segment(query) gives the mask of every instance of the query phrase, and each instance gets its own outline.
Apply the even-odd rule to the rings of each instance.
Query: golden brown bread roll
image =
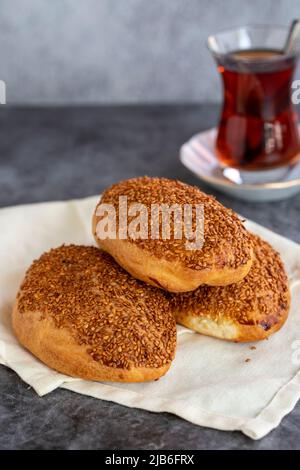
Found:
[[[241,280],[248,272],[252,263],[253,250],[251,238],[236,214],[231,210],[224,207],[212,197],[205,194],[198,189],[178,181],[161,178],[142,177],[123,181],[114,185],[105,191],[95,211],[93,218],[93,233],[98,244],[113,256],[118,263],[136,278],[155,286],[173,292],[179,292],[192,291],[202,284],[217,285],[227,285]],[[169,239],[162,239],[162,219],[160,219],[160,233],[158,239],[151,239],[150,227],[147,239],[136,239],[127,234],[127,238],[120,237],[119,210],[120,197],[126,197],[128,208],[131,204],[140,203],[147,207],[151,215],[151,205],[156,204],[179,205],[190,204],[193,208],[193,222],[195,226],[195,205],[202,205],[204,209],[204,245],[199,249],[190,250],[186,248],[187,237],[176,239],[172,227],[174,227],[174,215],[171,219],[171,230]],[[115,208],[117,216],[116,221],[117,225],[116,238],[99,239],[99,227],[104,216],[98,213],[102,204],[111,204]],[[127,223],[131,220],[128,216]]]
[[[134,279],[126,272],[106,253],[94,247],[69,245],[54,249],[44,254],[29,267],[19,292],[13,313],[13,327],[20,343],[47,365],[58,371],[72,376],[99,381],[139,382],[157,379],[166,373],[174,357],[176,342],[176,325],[168,303],[163,292]]]
[[[288,315],[290,303],[290,295],[288,281],[283,264],[278,253],[266,242],[257,236],[252,235],[254,242],[254,261],[249,273],[243,280],[237,283],[223,287],[200,286],[195,292],[170,295],[171,303],[177,322],[202,334],[233,341],[244,342],[260,340],[264,339],[282,327]]]

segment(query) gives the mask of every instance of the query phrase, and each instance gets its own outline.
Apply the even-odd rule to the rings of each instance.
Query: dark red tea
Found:
[[[297,158],[300,150],[300,144],[297,123],[297,116],[291,101],[291,84],[296,63],[293,57],[283,56],[282,51],[267,49],[251,49],[234,51],[226,55],[218,65],[218,69],[223,79],[224,89],[224,104],[220,122],[216,146],[219,159],[223,165],[239,168],[254,170],[265,169],[283,165]]]

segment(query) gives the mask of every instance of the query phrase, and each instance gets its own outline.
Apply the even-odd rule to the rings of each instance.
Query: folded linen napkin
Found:
[[[135,384],[101,383],[72,378],[51,370],[19,345],[13,334],[11,326],[11,311],[18,288],[28,266],[45,251],[65,243],[94,244],[91,232],[91,215],[99,197],[92,197],[87,199],[36,204],[0,209],[1,244],[0,249],[0,363],[12,369],[41,396],[61,387],[83,394],[133,407],[159,412],[170,412],[196,424],[223,430],[239,430],[254,439],[259,439],[276,427],[284,416],[292,410],[300,396],[300,246],[248,220],[247,227],[268,241],[280,252],[285,264],[291,284],[292,302],[290,315],[283,329],[267,340],[257,343],[254,351],[249,344],[237,344],[202,336],[178,325],[178,343],[176,357],[168,374],[156,382]]]

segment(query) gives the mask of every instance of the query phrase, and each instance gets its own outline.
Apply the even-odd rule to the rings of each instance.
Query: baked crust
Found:
[[[159,378],[167,372],[174,357],[176,345],[176,326],[169,302],[162,291],[147,285],[133,278],[126,272],[106,253],[95,247],[88,247],[71,245],[60,247],[42,255],[40,259],[34,262],[28,270],[17,297],[12,316],[14,331],[21,344],[47,365],[64,374],[91,380],[104,381],[136,382],[154,380]]]
[[[35,356],[48,366],[63,374],[88,380],[101,381],[130,382],[139,382],[156,380],[165,374],[170,367],[171,362],[164,366],[157,368],[137,367],[127,370],[127,369],[107,367],[97,362],[88,354],[85,346],[78,344],[68,330],[55,327],[54,322],[50,319],[45,319],[41,312],[26,312],[26,314],[21,313],[16,302],[13,311],[13,327],[16,335],[21,345],[27,349]]]
[[[283,264],[278,253],[266,242],[257,236],[252,235],[254,243],[254,259],[252,267],[249,273],[242,281],[228,286],[220,287],[201,286],[195,291],[190,293],[170,295],[171,304],[177,322],[199,333],[231,341],[242,342],[258,341],[266,338],[281,328],[287,319],[290,305],[290,295],[288,281]]]
[[[251,267],[253,258],[253,249],[251,237],[236,214],[219,203],[212,197],[202,193],[199,189],[180,182],[161,178],[153,178],[143,177],[120,182],[105,191],[94,212],[92,223],[93,234],[98,245],[112,255],[119,264],[136,278],[155,286],[173,292],[183,292],[195,290],[201,284],[215,285],[226,285],[240,281],[247,275]],[[194,206],[200,203],[204,208],[204,243],[201,249],[193,250],[186,250],[186,238],[179,240],[172,238],[173,231],[171,227],[171,236],[169,240],[157,239],[131,239],[119,239],[119,232],[118,217],[116,218],[117,225],[116,238],[99,239],[97,232],[97,225],[103,218],[96,213],[100,204],[112,204],[118,216],[118,202],[120,196],[126,196],[128,205],[132,203],[142,203],[148,208],[153,204],[190,204]]]
[[[125,240],[113,240],[111,239],[99,240],[95,237],[99,247],[105,250],[127,271],[134,277],[151,285],[171,292],[177,293],[191,291],[195,290],[200,284],[207,284],[216,286],[220,285],[224,286],[236,282],[245,277],[248,273],[252,264],[252,258],[245,264],[234,269],[227,267],[221,269],[217,268],[209,270],[197,270],[186,267],[178,260],[175,258],[173,262],[166,259],[160,258],[146,252],[138,246]],[[93,231],[97,223],[97,217],[93,218]]]

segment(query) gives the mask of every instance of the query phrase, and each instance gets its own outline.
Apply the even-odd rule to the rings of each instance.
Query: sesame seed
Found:
[[[216,321],[228,319],[236,321],[242,325],[258,325],[266,331],[279,322],[289,309],[290,299],[288,280],[279,254],[265,241],[255,235],[251,234],[254,246],[254,258],[251,269],[246,277],[237,283],[219,287],[215,287],[203,285],[194,291],[178,294],[170,294],[171,304],[176,311],[196,316],[209,316]]]
[[[193,207],[192,229],[195,234],[196,226],[196,205],[202,204],[204,208],[204,243],[201,249],[187,250],[185,245],[188,240],[184,235],[181,239],[174,239],[174,230],[170,230],[170,239],[162,239],[162,221],[160,217],[160,224],[159,239],[151,240],[151,228],[152,220],[148,225],[148,239],[135,239],[128,237],[129,242],[137,244],[141,248],[159,258],[163,258],[170,261],[179,260],[185,267],[197,270],[208,270],[227,267],[236,268],[247,264],[252,257],[252,240],[239,217],[230,209],[226,208],[213,197],[204,193],[197,188],[181,182],[164,178],[153,178],[144,176],[119,182],[106,190],[103,194],[100,203],[112,204],[116,210],[117,218],[117,230],[119,226],[119,196],[126,196],[128,205],[136,203],[144,204],[148,210],[148,216],[151,212],[151,205],[164,203],[170,206],[174,204],[189,204]],[[172,213],[170,221],[174,223],[174,213]],[[128,225],[132,219],[128,216]]]
[[[159,368],[173,360],[176,344],[176,325],[167,299],[163,291],[147,285],[133,278],[125,271],[106,253],[94,247],[69,245],[63,245],[44,254],[32,264],[27,272],[18,295],[18,304],[20,313],[26,315],[26,311],[42,313],[42,318],[51,317],[56,327],[68,329],[77,343],[85,346],[88,353],[92,358],[105,366],[128,369],[135,367]]]

